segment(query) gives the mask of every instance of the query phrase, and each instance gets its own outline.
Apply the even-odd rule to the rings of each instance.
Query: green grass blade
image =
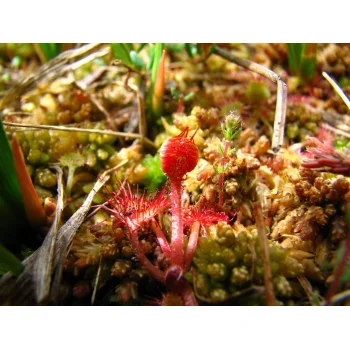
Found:
[[[59,43],[39,43],[39,46],[42,51],[44,54],[47,60],[50,60],[54,58],[60,54],[61,50],[61,44]]]
[[[16,276],[20,274],[23,271],[24,267],[19,259],[3,246],[0,243],[0,275],[1,275],[9,271],[14,275]]]
[[[287,46],[288,60],[290,73],[293,75],[298,76],[308,81],[314,77],[316,69],[316,44],[308,43],[288,43]]]
[[[309,44],[305,44],[305,49],[303,52],[302,60],[301,65],[301,74],[306,80],[310,80],[314,77],[316,69],[316,55],[317,45],[315,44],[307,43]]]
[[[1,152],[0,157],[0,236],[0,242],[9,248],[18,248],[23,242],[23,238],[25,237],[29,239],[32,232],[28,227],[29,224],[25,213],[24,204],[15,169],[11,149],[0,118],[0,148]]]
[[[144,43],[141,43],[139,47],[138,47],[136,51],[137,53],[141,52],[141,50],[148,44]]]
[[[301,43],[288,43],[287,45],[288,61],[291,74],[295,75],[299,75],[300,73],[302,58],[305,47],[305,44]]]
[[[1,119],[0,120],[0,148],[1,152],[0,159],[0,179],[1,177],[0,186],[0,194],[6,201],[9,200],[12,202],[20,204],[23,206],[23,201],[15,171],[11,148],[6,135]]]
[[[187,55],[191,58],[192,58],[199,53],[198,48],[199,47],[195,44],[190,43],[186,43],[185,45],[185,49],[187,53]]]
[[[126,47],[127,51],[128,51],[131,52],[129,51],[135,50],[134,47],[135,46],[131,43],[124,43],[126,44],[122,44]]]
[[[146,69],[149,70],[152,68],[154,60],[155,50],[155,46],[153,44],[149,44],[149,61],[147,65]]]
[[[153,90],[157,74],[158,70],[158,66],[162,55],[164,45],[161,43],[157,43],[156,45],[155,43],[154,58],[152,67],[151,80],[151,90],[153,94]]]
[[[150,55],[152,60],[151,75],[151,80],[147,98],[147,108],[149,112],[148,117],[150,122],[154,122],[155,120],[154,119],[152,107],[152,98],[154,93],[154,89],[157,76],[158,68],[160,60],[162,56],[164,45],[163,43],[156,43],[153,48],[153,44],[150,44]]]

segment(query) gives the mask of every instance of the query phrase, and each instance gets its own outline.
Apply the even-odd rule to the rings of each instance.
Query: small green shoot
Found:
[[[224,122],[221,124],[221,128],[225,139],[231,141],[238,137],[242,130],[242,123],[239,117],[236,116],[232,113],[226,117]]]
[[[221,145],[219,145],[219,151],[221,155],[221,161],[219,166],[213,169],[219,174],[219,206],[223,207],[223,196],[224,178],[224,174],[227,168],[226,161],[228,156],[235,152],[235,148],[230,148],[231,141],[238,137],[242,130],[242,123],[240,117],[236,116],[231,112],[225,119],[221,126],[222,131],[224,136],[224,147]]]

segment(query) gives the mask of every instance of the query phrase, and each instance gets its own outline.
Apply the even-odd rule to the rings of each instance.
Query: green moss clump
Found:
[[[228,224],[220,223],[216,225],[216,235],[209,237],[201,237],[193,260],[197,273],[193,281],[195,289],[199,297],[215,302],[229,299],[231,294],[256,286],[264,286],[264,272],[260,244],[255,227],[250,231],[242,231],[238,233]],[[290,256],[290,251],[282,247],[278,243],[270,242],[269,249],[271,263],[271,267],[276,296],[283,299],[291,297],[292,293],[292,287],[287,279],[298,277],[304,273],[304,268],[301,262]],[[254,299],[254,304],[259,305],[263,305],[266,300],[262,297]]]
[[[154,190],[158,189],[166,182],[167,178],[161,168],[160,163],[160,156],[158,153],[153,157],[152,155],[148,154],[143,158],[142,162],[141,162],[143,166],[147,168],[147,172],[145,176],[144,177],[144,183],[146,184],[146,188],[151,191],[156,191]]]

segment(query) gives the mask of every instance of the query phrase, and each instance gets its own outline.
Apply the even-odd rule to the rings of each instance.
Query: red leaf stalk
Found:
[[[220,167],[221,165],[221,170],[219,178],[219,190],[220,188],[219,197],[219,205],[221,208],[223,204],[224,184],[224,176],[226,160],[228,151],[230,146],[230,142],[229,140],[225,140],[225,145],[222,158],[221,157],[221,162]]]
[[[185,223],[185,227],[191,225],[191,230],[187,247],[185,253],[185,270],[189,269],[198,242],[198,238],[201,226],[204,227],[209,226],[220,221],[228,222],[229,220],[228,216],[223,212],[216,211],[215,205],[209,202],[202,197],[197,203],[195,207],[185,211],[184,219]]]
[[[161,247],[162,251],[167,258],[170,258],[171,256],[171,252],[169,244],[162,230],[159,225],[155,219],[152,219],[151,223],[151,227],[156,236],[160,247]]]
[[[171,253],[171,259],[173,263],[178,265],[182,267],[184,266],[184,251],[183,218],[181,198],[182,190],[181,181],[170,181],[171,197],[172,219]]]
[[[200,223],[201,222],[197,221],[192,224],[191,229],[189,240],[185,254],[185,259],[184,257],[185,263],[185,270],[189,269],[194,254],[197,246],[199,233],[200,231]]]
[[[346,264],[350,255],[350,234],[347,239],[345,249],[341,259],[338,266],[337,267],[334,274],[333,280],[329,289],[326,295],[326,305],[330,304],[332,298],[336,292],[338,288],[342,274],[343,274]]]
[[[130,242],[132,247],[136,253],[140,263],[148,272],[153,278],[163,283],[165,283],[165,275],[163,271],[162,271],[150,262],[144,253],[138,239],[138,226],[137,226],[129,219],[127,219],[128,223],[129,235]]]

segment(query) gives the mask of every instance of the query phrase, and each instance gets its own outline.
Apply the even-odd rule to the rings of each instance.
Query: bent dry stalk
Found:
[[[234,55],[227,51],[217,47],[216,46],[213,50],[216,54],[231,62],[232,62],[249,70],[265,77],[271,81],[277,84],[277,96],[275,116],[273,136],[272,137],[272,143],[271,147],[274,152],[278,151],[281,147],[283,143],[284,135],[284,130],[286,118],[287,98],[287,93],[288,89],[286,84],[281,78],[281,77],[274,72],[258,64],[243,58]]]

